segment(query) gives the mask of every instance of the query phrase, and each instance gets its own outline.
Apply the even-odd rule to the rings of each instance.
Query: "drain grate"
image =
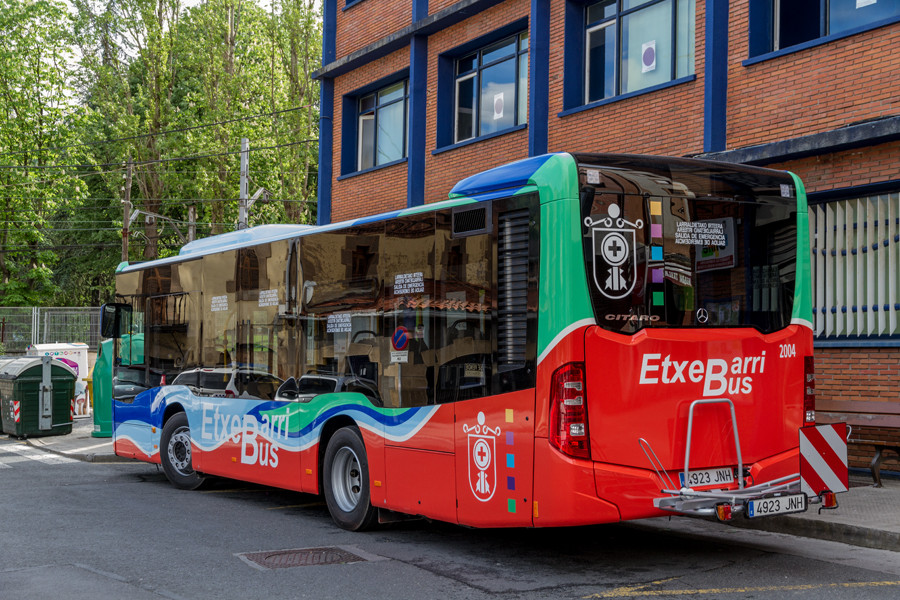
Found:
[[[370,559],[344,549],[336,547],[323,547],[319,548],[311,548],[260,552],[239,554],[238,556],[252,565],[267,569],[273,569],[336,564],[346,564],[366,561]]]

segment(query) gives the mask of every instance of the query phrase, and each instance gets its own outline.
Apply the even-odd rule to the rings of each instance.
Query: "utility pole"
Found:
[[[132,178],[132,162],[129,157],[125,177],[123,208],[122,252],[121,262],[127,262],[129,257],[128,249],[129,229],[131,218],[131,211],[132,205],[130,201]]]
[[[188,208],[188,242],[193,242],[196,238],[196,206],[191,204]]]
[[[244,229],[248,227],[249,213],[249,207],[248,203],[249,197],[249,138],[242,138],[241,143],[240,182],[239,212],[238,229]]]

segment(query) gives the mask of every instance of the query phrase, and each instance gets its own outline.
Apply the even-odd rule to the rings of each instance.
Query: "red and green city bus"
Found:
[[[810,271],[806,197],[800,180],[790,173],[689,159],[626,155],[557,153],[523,160],[464,179],[445,201],[327,226],[261,226],[188,243],[177,256],[118,267],[116,302],[104,306],[104,332],[111,337],[143,335],[143,356],[120,356],[116,377],[144,385],[137,394],[114,399],[113,425],[116,454],[161,464],[171,484],[191,490],[213,475],[322,495],[336,524],[354,531],[402,514],[482,527],[585,525],[673,514],[757,516],[806,510],[808,502],[833,503],[833,486],[801,491],[799,432],[814,425]]]

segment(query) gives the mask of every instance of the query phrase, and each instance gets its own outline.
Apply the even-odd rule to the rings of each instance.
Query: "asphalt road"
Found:
[[[900,553],[735,528],[690,519],[659,519],[631,524],[548,530],[476,530],[420,520],[385,526],[373,532],[351,533],[336,528],[318,497],[215,478],[203,491],[179,491],[170,486],[155,466],[139,463],[94,464],[49,454],[3,436],[0,440],[0,599],[85,600],[316,598],[391,600],[427,598],[464,599],[622,598],[891,599],[900,598]],[[311,565],[266,569],[247,554],[260,553],[283,564],[306,557]],[[303,554],[283,551],[324,547],[328,551]],[[330,556],[356,562],[322,564]]]

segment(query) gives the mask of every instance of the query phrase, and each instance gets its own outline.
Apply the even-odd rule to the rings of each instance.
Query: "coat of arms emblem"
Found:
[[[463,430],[468,436],[468,465],[470,489],[477,500],[484,502],[489,501],[495,493],[497,480],[496,471],[496,439],[501,433],[500,427],[491,428],[485,424],[485,417],[483,412],[479,412],[476,425],[463,425]]]
[[[633,223],[620,216],[620,207],[614,204],[609,207],[607,216],[594,220],[590,217],[585,218],[584,223],[591,231],[593,242],[593,278],[596,288],[606,297],[612,299],[620,299],[631,293],[637,280],[636,239],[635,230],[643,228],[643,223],[640,219]]]

